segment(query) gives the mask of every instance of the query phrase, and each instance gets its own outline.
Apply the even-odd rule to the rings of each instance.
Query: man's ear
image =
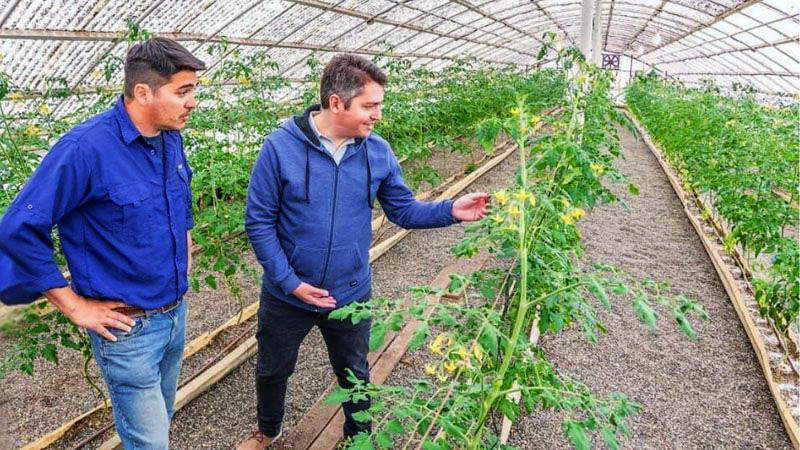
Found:
[[[338,95],[334,94],[329,97],[329,108],[333,113],[337,113],[342,110],[344,110],[344,103]]]
[[[137,83],[133,89],[133,94],[134,100],[143,106],[148,103],[152,100],[153,94],[152,90],[148,84],[142,83]]]

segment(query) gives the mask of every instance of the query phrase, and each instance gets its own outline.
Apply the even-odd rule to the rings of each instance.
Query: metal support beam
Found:
[[[601,40],[602,32],[602,0],[595,0],[593,19],[593,28],[592,26],[593,34],[592,57],[592,63],[596,66],[601,66],[602,62],[602,44]]]
[[[582,0],[581,19],[580,49],[587,61],[591,61],[592,37],[592,11],[594,0]]]

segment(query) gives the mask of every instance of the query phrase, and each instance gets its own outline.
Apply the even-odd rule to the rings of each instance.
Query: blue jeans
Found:
[[[110,394],[116,430],[125,449],[167,449],[169,444],[168,433],[173,412],[176,391],[185,342],[185,328],[186,302],[182,301],[175,308],[165,313],[157,313],[135,318],[135,323],[129,333],[111,327],[110,331],[118,338],[116,342],[109,341],[94,331],[89,331],[93,352]]]
[[[319,313],[298,308],[273,297],[266,290],[262,289],[258,314],[256,383],[258,427],[261,432],[270,437],[276,436],[280,431],[285,410],[285,398],[288,379],[294,371],[301,342],[315,325],[319,328],[326,344],[331,365],[341,387],[347,389],[353,386],[347,379],[346,369],[350,369],[359,380],[369,383],[369,370],[367,358],[371,319],[366,319],[353,326],[351,319],[333,320],[328,318],[328,313]],[[345,437],[351,437],[361,432],[370,432],[371,424],[354,420],[352,414],[370,408],[370,399],[357,402],[345,402],[342,406],[345,416],[343,430]],[[359,301],[368,301],[369,296]]]

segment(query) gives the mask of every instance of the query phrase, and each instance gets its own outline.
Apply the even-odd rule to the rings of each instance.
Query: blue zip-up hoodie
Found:
[[[422,202],[415,200],[411,191],[404,183],[400,167],[388,143],[375,133],[349,144],[338,167],[330,153],[323,148],[309,124],[311,111],[319,111],[319,105],[313,105],[302,115],[291,118],[266,138],[251,175],[246,205],[246,229],[258,260],[264,269],[263,286],[271,295],[286,302],[311,311],[323,310],[304,302],[292,294],[302,281],[316,287],[328,290],[340,307],[368,295],[371,288],[371,270],[368,259],[371,240],[371,208],[377,196],[389,220],[403,228],[431,228],[448,226],[456,222],[452,215],[452,201]]]

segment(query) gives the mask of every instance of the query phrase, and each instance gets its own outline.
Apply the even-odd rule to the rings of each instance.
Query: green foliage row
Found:
[[[183,133],[187,156],[194,173],[192,188],[195,225],[192,238],[202,249],[195,257],[191,285],[195,291],[206,285],[213,289],[224,287],[242,304],[240,276],[258,278],[258,268],[252,266],[241,256],[249,251],[249,244],[244,233],[244,200],[251,170],[265,136],[287,119],[318,99],[319,61],[309,60],[311,71],[299,101],[276,102],[270,93],[289,87],[289,82],[280,75],[282,69],[264,52],[240,52],[238,48],[223,43],[208,47],[210,59],[223,59],[213,74],[200,76],[199,106],[193,113]],[[467,62],[459,62],[442,74],[412,68],[407,61],[381,57],[375,60],[391,74],[385,100],[384,119],[377,125],[377,132],[392,142],[398,157],[409,160],[407,178],[435,180],[440,176],[424,162],[432,155],[432,149],[463,151],[477,121],[494,112],[510,108],[515,91],[524,92],[537,99],[537,109],[550,106],[564,95],[564,77],[553,71],[524,73],[507,70],[480,69]],[[111,107],[119,94],[100,91],[95,95],[79,95],[69,88],[65,79],[50,79],[43,95],[14,89],[12,80],[0,73],[0,108],[3,101],[24,104],[18,113],[0,114],[0,153],[0,172],[3,182],[0,215],[28,179],[49,147],[72,126]],[[71,333],[75,342],[86,338],[76,329],[71,329],[59,314],[40,314],[38,309],[32,309],[14,326],[5,328],[7,334],[16,335],[18,344],[6,358],[0,374],[15,369],[30,374],[38,357],[57,363],[58,352],[52,351],[55,345],[71,349],[59,339],[63,333]],[[95,76],[110,81],[121,68],[120,61],[112,58],[104,61]],[[132,26],[130,42],[148,37],[146,32]],[[68,113],[58,114],[66,101],[73,105]],[[88,346],[83,346],[85,357],[89,359]]]
[[[786,107],[774,108],[761,105],[750,95],[735,97],[722,96],[712,88],[688,89],[653,76],[640,76],[627,88],[626,97],[629,107],[680,174],[689,189],[709,194],[714,208],[731,228],[724,244],[729,251],[737,245],[756,256],[763,253],[772,256],[767,278],[754,280],[760,315],[772,320],[783,334],[800,316],[800,248],[797,237],[786,233],[791,229],[797,230],[800,213],[796,207],[800,194],[800,120],[800,106],[796,103]],[[790,197],[788,202],[775,191],[787,193]]]
[[[467,228],[467,238],[452,249],[459,257],[473,257],[483,249],[506,264],[470,274],[452,276],[448,292],[464,293],[459,303],[432,301],[432,288],[417,288],[410,303],[399,299],[377,299],[367,304],[354,304],[334,312],[331,316],[359,321],[371,316],[373,322],[370,349],[379,349],[389,331],[399,331],[411,318],[419,323],[408,345],[412,349],[426,346],[432,360],[411,386],[380,386],[353,381],[357,386],[351,390],[338,389],[327,399],[330,404],[372,397],[373,405],[356,419],[373,422],[373,433],[359,435],[349,442],[350,449],[395,448],[451,449],[509,448],[499,442],[496,419],[500,414],[513,420],[540,407],[565,411],[564,434],[576,448],[591,449],[594,434],[610,448],[619,448],[621,438],[630,434],[625,419],[641,408],[617,392],[600,398],[579,381],[559,373],[539,347],[529,341],[526,331],[535,325],[541,334],[560,332],[571,326],[579,326],[591,342],[606,331],[597,314],[596,308],[611,308],[610,294],[630,294],[632,309],[651,330],[663,313],[691,338],[696,335],[690,316],[708,317],[699,305],[684,295],[670,295],[664,283],[634,280],[619,269],[600,264],[579,264],[583,251],[577,223],[595,204],[616,201],[615,195],[603,182],[625,180],[611,165],[621,150],[614,124],[624,120],[610,100],[611,75],[585,63],[576,49],[560,50],[557,60],[564,70],[576,69],[580,73],[570,79],[569,96],[562,99],[563,116],[537,116],[534,98],[521,98],[514,107],[480,123],[477,132],[484,144],[491,145],[501,130],[511,137],[519,149],[518,171],[507,188],[494,193],[491,216]],[[540,137],[535,131],[545,123],[551,132]],[[513,398],[514,393],[520,397],[520,405]]]

